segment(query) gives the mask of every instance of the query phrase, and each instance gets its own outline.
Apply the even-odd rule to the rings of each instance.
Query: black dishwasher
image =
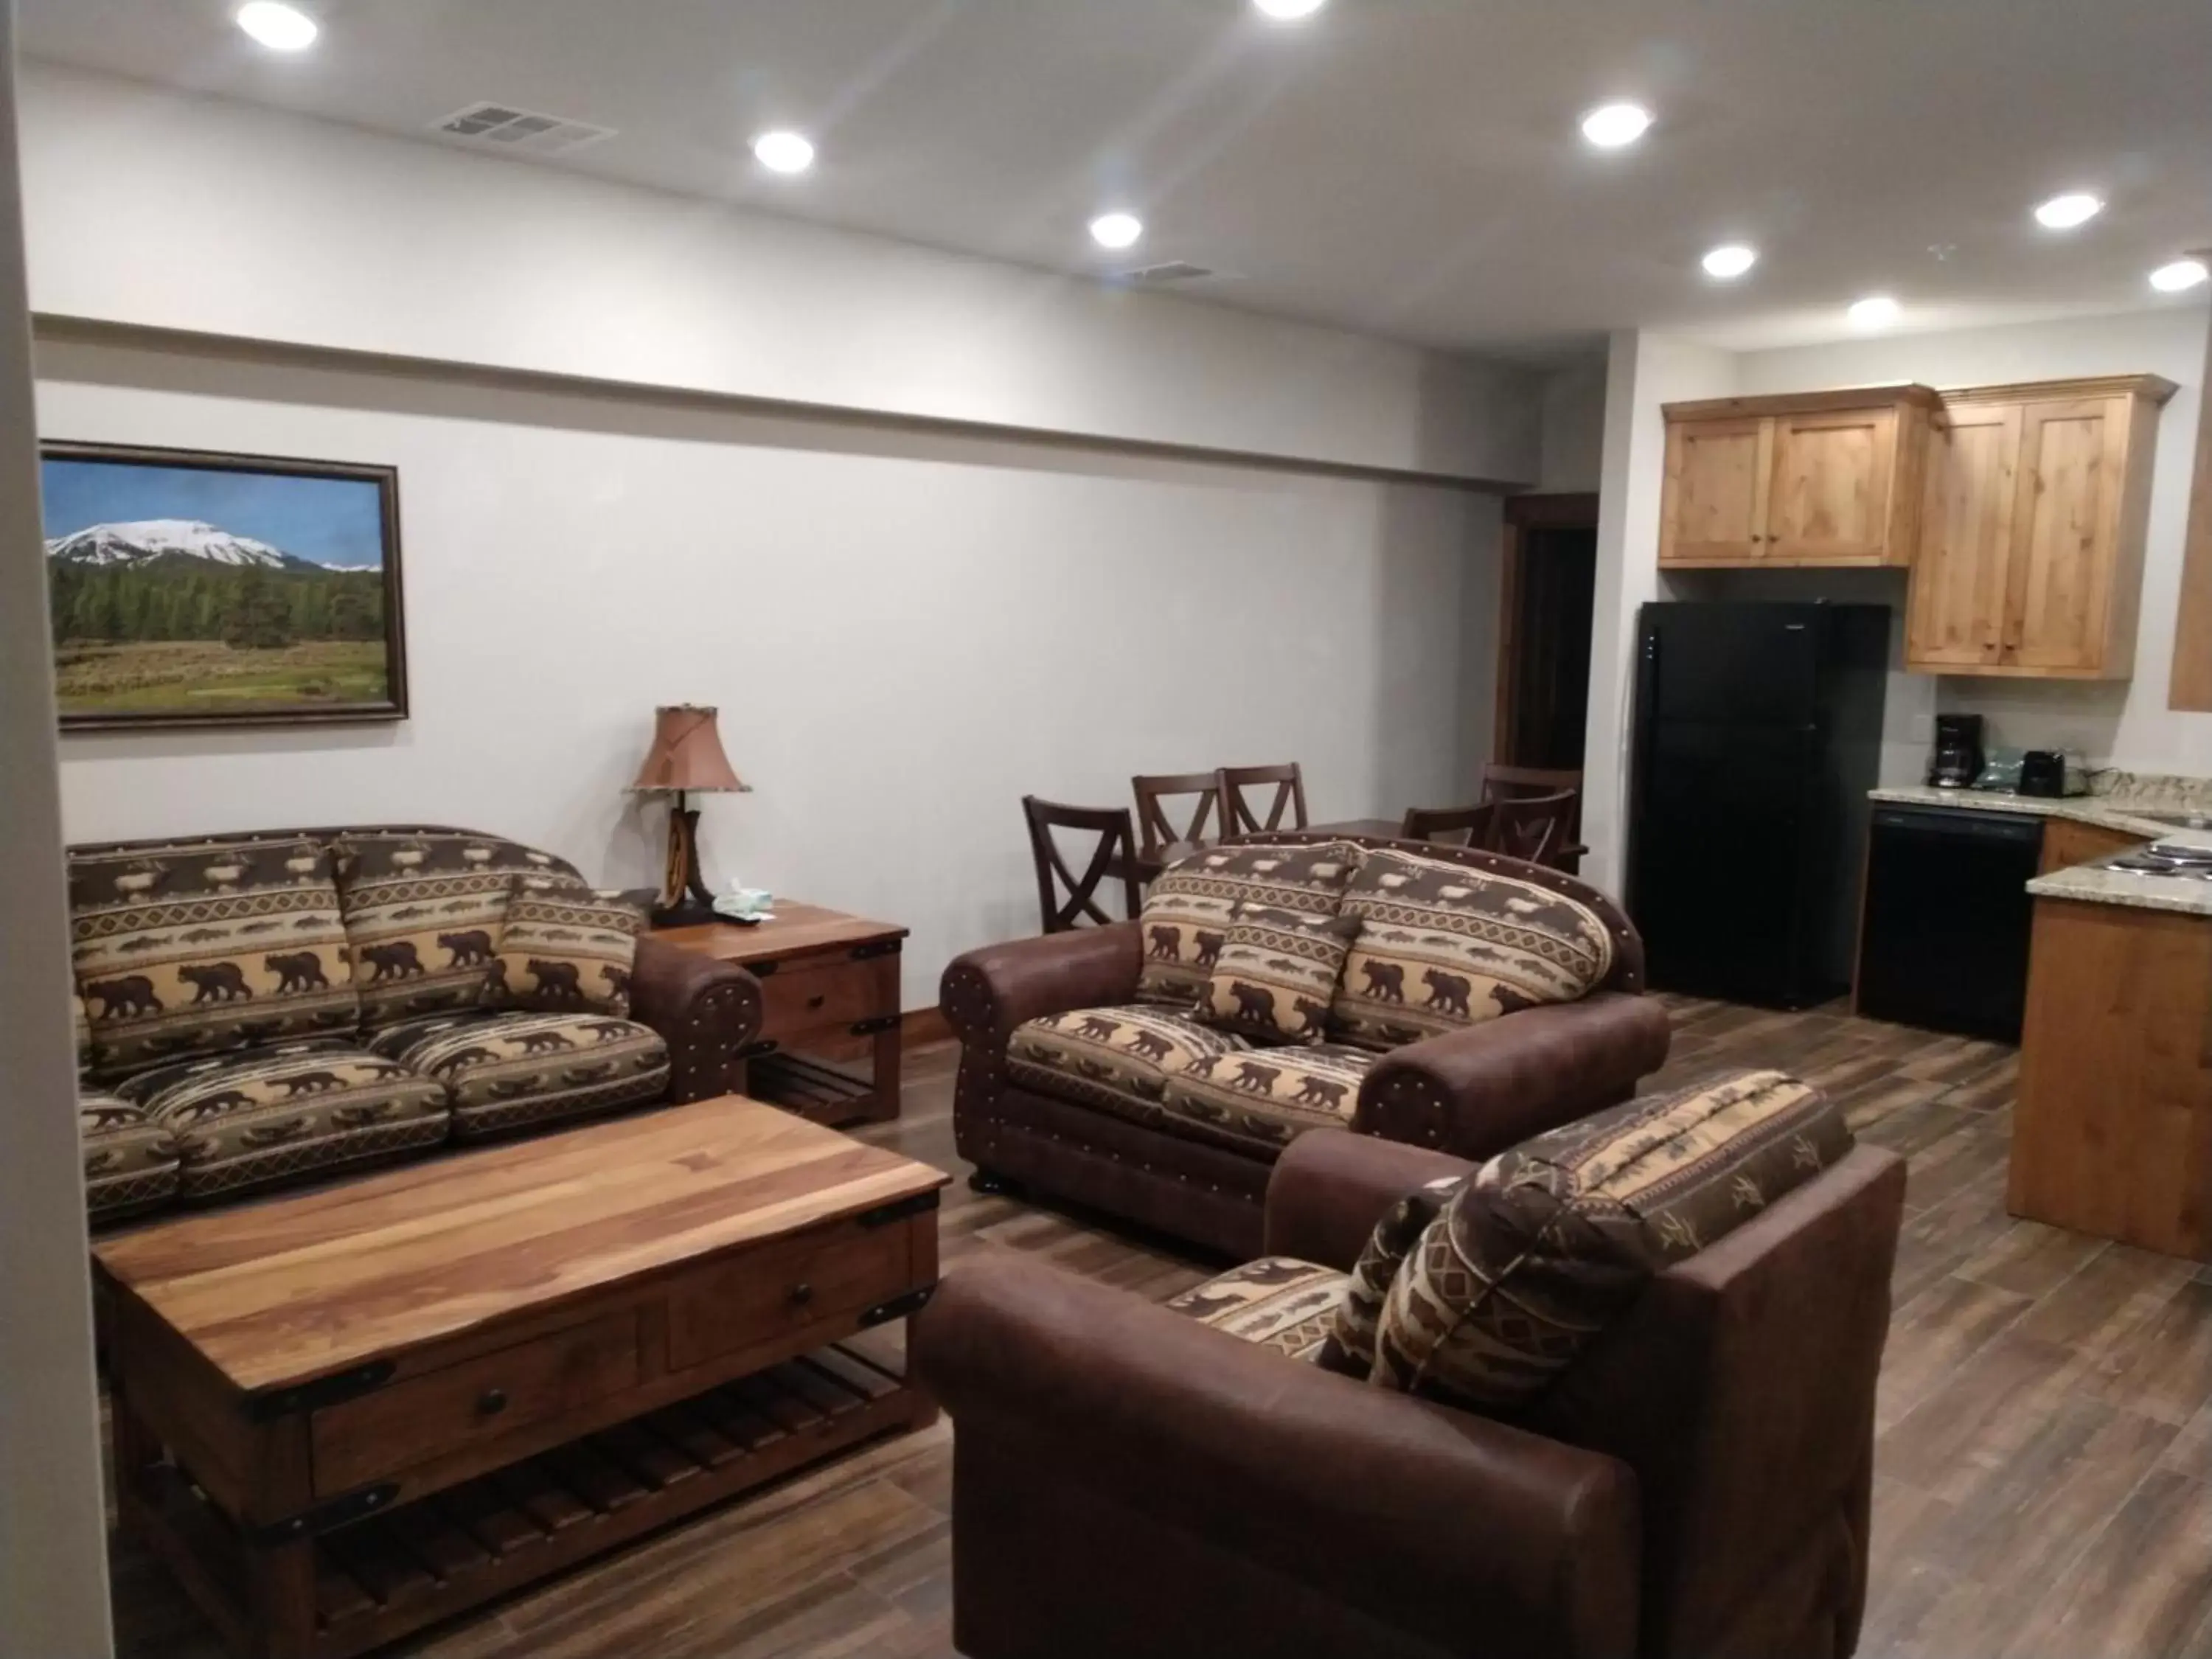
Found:
[[[1877,806],[1872,818],[1857,986],[1857,1012],[1869,1018],[2017,1043],[2024,1014],[2033,901],[2024,888],[2038,872],[2044,825],[2039,818],[1995,811]]]

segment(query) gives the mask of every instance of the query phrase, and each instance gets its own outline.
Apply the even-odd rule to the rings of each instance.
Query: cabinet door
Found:
[[[2017,404],[1960,404],[1948,413],[1948,429],[1934,439],[1921,522],[1920,546],[1912,574],[1908,611],[1907,666],[1942,671],[1995,665],[2001,659],[2006,605],[2006,568],[2015,500],[2022,412]]]
[[[1772,420],[1756,416],[1675,422],[1668,426],[1660,562],[1689,564],[1747,562],[1761,557]]]
[[[2023,408],[2006,611],[2005,662],[2024,669],[2094,673],[2102,667],[2118,539],[2127,422],[2126,398],[2096,398],[2027,404]]]
[[[1775,416],[1765,556],[1770,562],[1790,563],[1881,563],[1887,558],[1899,411],[1892,407]]]

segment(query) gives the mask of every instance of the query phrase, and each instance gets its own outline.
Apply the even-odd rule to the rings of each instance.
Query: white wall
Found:
[[[2181,386],[2160,416],[2134,675],[2128,683],[2090,684],[1904,674],[1901,654],[1890,682],[1886,774],[1911,779],[1923,766],[1935,711],[1979,712],[1984,715],[1988,741],[2023,746],[2079,748],[2097,764],[2116,764],[2136,772],[2212,775],[2212,715],[2171,711],[2166,705],[2175,615],[2207,343],[2208,311],[2200,304],[2126,314],[1994,329],[1899,337],[1744,355],[1738,362],[1739,390],[1750,394],[1909,380],[1942,387],[2124,374],[2157,374]],[[1808,587],[1841,599],[1844,592]]]
[[[1543,378],[1540,389],[1540,438],[1538,490],[1548,493],[1587,493],[1599,490],[1602,477],[1608,366],[1603,358],[1551,371]]]
[[[498,831],[561,852],[617,885],[654,880],[662,821],[624,796],[660,702],[718,703],[731,758],[757,793],[707,801],[702,837],[709,873],[908,923],[907,1006],[933,1005],[941,964],[961,948],[1035,930],[1036,904],[1017,802],[1024,792],[1085,804],[1125,802],[1131,774],[1299,758],[1316,817],[1360,816],[1465,797],[1486,756],[1498,505],[1462,490],[1071,450],[676,403],[286,362],[246,350],[184,352],[70,339],[40,345],[40,426],[46,435],[393,463],[400,469],[412,719],[369,729],[70,737],[63,745],[65,823],[71,839],[368,820],[437,820]]]
[[[159,92],[130,82],[43,65],[26,76],[24,138],[33,304],[39,313],[828,406],[1522,484],[1536,477],[1536,378],[1529,373],[1163,295],[1139,293],[240,105]]]
[[[86,1223],[75,1111],[75,1066],[68,1002],[69,966],[56,781],[53,700],[46,623],[46,578],[34,469],[30,355],[16,191],[12,66],[12,8],[0,3],[0,1653],[96,1657],[111,1650],[101,1478],[94,1375]]]

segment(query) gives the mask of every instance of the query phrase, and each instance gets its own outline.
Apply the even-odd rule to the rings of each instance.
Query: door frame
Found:
[[[1520,757],[1510,752],[1523,644],[1519,629],[1518,606],[1527,532],[1546,530],[1597,530],[1600,497],[1595,492],[1531,493],[1509,496],[1503,502],[1497,672],[1491,760],[1494,764],[1517,764]]]

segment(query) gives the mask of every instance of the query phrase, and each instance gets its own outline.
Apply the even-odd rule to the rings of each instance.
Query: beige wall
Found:
[[[0,1654],[94,1659],[111,1650],[82,1181],[74,1111],[74,1079],[43,556],[34,476],[29,344],[20,246],[12,80],[12,12],[0,3]]]

